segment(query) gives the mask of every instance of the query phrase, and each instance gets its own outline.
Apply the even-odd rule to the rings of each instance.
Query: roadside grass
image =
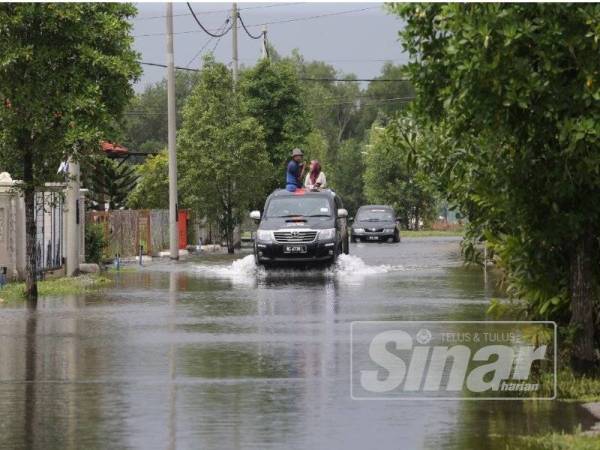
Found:
[[[42,280],[38,282],[38,294],[41,296],[56,296],[82,293],[102,288],[111,284],[113,280],[97,275],[83,275],[78,277],[68,277],[46,280]],[[7,301],[17,301],[25,299],[25,283],[9,283],[0,290],[0,300]]]
[[[574,434],[554,433],[550,433],[538,436],[524,436],[519,438],[519,446],[513,448],[525,449],[548,450],[596,450],[600,449],[600,437],[592,435],[583,434],[579,428]]]
[[[569,367],[565,367],[558,370],[557,377],[557,399],[563,401],[590,402],[600,402],[600,377],[584,375],[576,375]],[[552,396],[551,383],[552,374],[543,374],[542,379],[547,379],[542,381],[541,386],[546,388],[544,393],[544,388],[540,391],[540,395],[545,396]]]
[[[401,230],[401,238],[408,237],[433,237],[454,236],[458,236],[463,237],[463,229],[456,229],[454,230],[421,230],[417,231],[411,230]]]

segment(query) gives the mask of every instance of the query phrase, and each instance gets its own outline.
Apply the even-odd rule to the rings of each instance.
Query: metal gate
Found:
[[[40,275],[45,271],[58,269],[62,267],[64,263],[63,226],[63,216],[64,198],[61,192],[36,192],[35,197],[36,246],[36,255],[38,272]]]

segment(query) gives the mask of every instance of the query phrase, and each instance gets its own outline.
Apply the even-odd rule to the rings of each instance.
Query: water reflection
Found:
[[[36,363],[36,359],[37,316],[33,308],[29,308],[26,320],[25,339],[26,339],[25,350],[25,371],[24,375],[25,387],[24,418],[24,431],[25,445],[31,448],[35,448],[35,417],[36,403],[35,399]]]
[[[556,429],[571,429],[580,417],[576,404],[566,407],[553,402],[520,404],[440,402],[360,402],[350,400],[349,325],[352,320],[465,320],[482,318],[489,298],[497,294],[479,271],[459,266],[456,241],[404,241],[401,245],[353,247],[354,257],[338,272],[258,271],[243,259],[233,265],[230,259],[208,257],[185,263],[170,263],[115,275],[115,288],[106,292],[60,298],[42,298],[35,313],[16,306],[0,307],[0,448],[20,449],[209,448],[219,449],[318,448],[328,449],[377,448],[501,448],[511,434],[543,431],[543,424]]]

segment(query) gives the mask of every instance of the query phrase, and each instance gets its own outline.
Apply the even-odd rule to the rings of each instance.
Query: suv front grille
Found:
[[[274,237],[276,242],[283,243],[307,243],[312,242],[316,239],[317,231],[309,230],[300,230],[296,231],[274,231]]]

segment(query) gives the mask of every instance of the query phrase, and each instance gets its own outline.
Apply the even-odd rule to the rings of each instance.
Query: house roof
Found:
[[[101,147],[104,152],[110,155],[113,154],[127,154],[128,152],[128,148],[117,144],[106,141],[102,141],[101,143]]]

